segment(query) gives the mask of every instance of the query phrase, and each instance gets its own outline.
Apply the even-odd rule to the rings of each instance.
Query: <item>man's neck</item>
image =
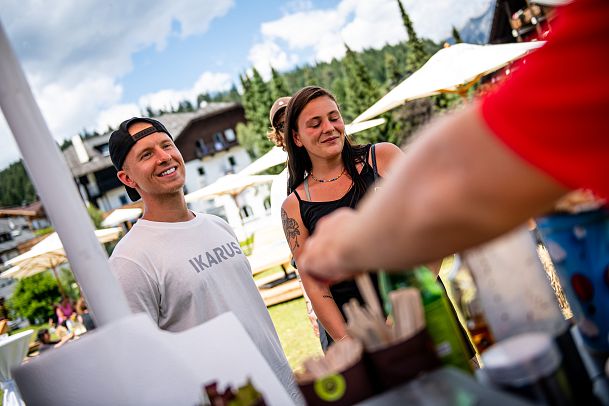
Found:
[[[144,213],[142,218],[146,220],[160,222],[183,222],[191,220],[196,216],[188,209],[182,193],[181,193],[170,196],[165,196],[159,199],[144,199]]]

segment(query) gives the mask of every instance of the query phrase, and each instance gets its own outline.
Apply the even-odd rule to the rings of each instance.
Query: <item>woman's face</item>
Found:
[[[329,96],[323,96],[311,100],[304,108],[297,119],[297,126],[298,130],[293,133],[294,142],[297,146],[305,148],[311,157],[316,156],[324,158],[332,157],[342,152],[345,140],[345,126],[337,105]]]

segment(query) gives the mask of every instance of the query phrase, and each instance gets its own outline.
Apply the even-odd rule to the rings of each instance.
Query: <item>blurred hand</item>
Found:
[[[298,269],[316,279],[328,283],[336,282],[354,277],[356,269],[352,269],[347,253],[349,241],[357,237],[348,229],[356,212],[348,208],[341,208],[319,220],[314,233],[306,240],[298,260]]]

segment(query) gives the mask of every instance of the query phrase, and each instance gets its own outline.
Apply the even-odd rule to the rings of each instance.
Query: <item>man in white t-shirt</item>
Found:
[[[300,396],[267,309],[255,285],[248,260],[241,250],[235,235],[227,223],[216,216],[192,212],[187,208],[183,192],[185,180],[185,164],[168,131],[159,121],[148,118],[133,118],[123,122],[110,138],[109,148],[112,161],[118,172],[117,176],[124,185],[130,198],[135,201],[141,197],[145,205],[143,216],[117,245],[110,259],[110,268],[119,281],[134,312],[147,312],[161,329],[176,332],[190,328],[231,310],[243,325],[288,392],[297,403],[301,403]]]

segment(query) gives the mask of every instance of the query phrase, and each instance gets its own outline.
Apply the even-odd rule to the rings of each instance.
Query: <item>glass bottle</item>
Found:
[[[409,271],[394,273],[379,272],[379,285],[386,312],[391,313],[391,303],[389,297],[389,292],[402,288],[409,287],[416,287],[420,292],[424,309],[427,330],[433,341],[437,352],[443,364],[454,366],[468,372],[472,372],[469,365],[469,355],[460,330],[447,298],[442,288],[436,281],[436,276],[426,267],[421,266]]]
[[[447,289],[448,295],[463,325],[465,326],[471,341],[479,354],[493,344],[494,340],[485,317],[480,297],[480,293],[474,277],[471,271],[462,260],[460,255],[455,255],[451,266],[446,273],[441,275]]]

